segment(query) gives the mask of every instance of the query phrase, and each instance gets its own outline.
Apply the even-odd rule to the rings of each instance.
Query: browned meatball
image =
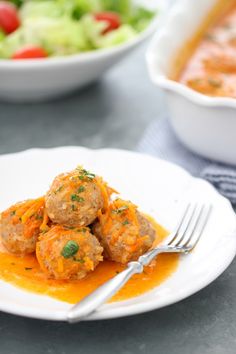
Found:
[[[116,199],[110,206],[106,213],[100,213],[98,220],[93,227],[93,231],[100,241],[104,248],[106,257],[114,261],[122,263],[126,263],[132,260],[137,260],[139,256],[146,252],[152,245],[155,239],[156,233],[150,222],[147,219],[147,218],[138,211],[135,205],[130,202],[119,199]]]
[[[40,198],[36,200],[29,200],[24,202],[18,203],[12,206],[1,214],[1,235],[3,244],[7,250],[13,253],[21,255],[28,254],[34,252],[36,247],[36,242],[40,232],[40,226],[42,225],[44,213],[44,198]]]
[[[37,244],[36,251],[37,258],[42,269],[46,273],[49,278],[62,279],[80,279],[85,277],[89,272],[94,270],[98,263],[103,260],[102,254],[103,249],[94,235],[91,234],[89,229],[85,227],[81,228],[69,228],[58,225],[52,227],[49,231],[41,235]]]
[[[55,178],[46,196],[46,206],[47,212],[51,220],[55,223],[67,226],[77,227],[78,226],[86,226],[92,223],[96,218],[99,210],[105,206],[109,197],[109,190],[104,182],[100,178],[80,167],[71,172],[63,174],[61,174]]]

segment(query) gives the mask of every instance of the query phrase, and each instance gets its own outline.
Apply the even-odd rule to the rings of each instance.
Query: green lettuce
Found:
[[[84,32],[89,42],[94,49],[107,48],[123,43],[132,39],[138,34],[131,26],[125,24],[120,26],[117,30],[109,32],[104,35],[103,32],[106,27],[106,23],[96,21],[91,15],[87,15],[82,18],[81,22],[84,29]]]
[[[11,2],[18,6],[21,20],[21,25],[16,31],[11,34],[6,36],[0,31],[0,58],[9,58],[18,50],[28,46],[39,46],[45,49],[49,56],[60,56],[73,54],[103,48],[108,48],[128,41],[132,39],[150,23],[155,13],[142,7],[135,6],[132,0],[12,0]],[[102,21],[96,21],[92,14],[104,11],[111,11],[119,14],[121,19],[121,26],[117,29],[104,34],[104,30],[106,27],[106,22]]]
[[[0,55],[5,58],[11,57],[14,52],[24,47],[31,46],[38,46],[42,47],[47,51],[49,55],[58,56],[67,55],[92,49],[84,34],[83,27],[79,22],[65,18],[31,18],[24,21],[24,25],[17,31],[6,37],[6,39],[0,43]]]

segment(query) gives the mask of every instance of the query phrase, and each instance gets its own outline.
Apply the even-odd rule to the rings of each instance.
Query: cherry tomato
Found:
[[[44,49],[39,47],[35,47],[31,46],[33,47],[26,47],[21,49],[17,51],[12,55],[12,59],[30,59],[45,58],[48,56]]]
[[[103,12],[99,13],[96,13],[94,16],[97,21],[102,21],[107,22],[107,27],[103,32],[103,34],[107,33],[120,27],[121,23],[121,20],[119,15],[115,13],[111,12]]]
[[[18,15],[18,13],[16,7],[12,4],[6,1],[0,1],[0,29],[1,29],[7,34],[9,34],[15,31],[20,25],[20,21]]]

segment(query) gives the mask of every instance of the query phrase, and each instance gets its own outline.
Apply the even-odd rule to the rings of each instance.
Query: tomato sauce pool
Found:
[[[184,84],[197,91],[210,96],[232,97],[236,99],[236,2],[235,0],[228,10],[221,9],[223,14],[220,19],[210,26],[204,36],[197,41],[197,46],[192,49],[192,54],[185,65],[183,69],[176,80]]]
[[[62,280],[47,279],[40,267],[34,254],[22,257],[7,253],[1,244],[0,251],[0,279],[1,279],[25,290],[35,293],[52,297],[56,299],[70,303],[76,303],[106,281],[111,278],[124,269],[124,265],[109,261],[104,261],[100,263],[96,269],[85,278],[81,280],[62,281]],[[175,271],[178,265],[178,254],[163,254],[158,256],[156,260],[149,266],[147,266],[142,274],[135,275],[112,299],[112,301],[118,301],[128,299],[142,294],[152,289],[161,283]],[[157,231],[157,235],[156,243],[160,242],[169,234],[162,227],[149,218]]]

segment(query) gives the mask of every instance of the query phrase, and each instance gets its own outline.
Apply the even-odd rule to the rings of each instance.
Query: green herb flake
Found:
[[[82,264],[85,263],[84,259],[79,259],[75,257],[73,257],[73,259],[74,261]]]
[[[16,214],[16,210],[15,210],[11,212],[10,215],[13,216]]]
[[[123,223],[122,221],[122,225],[128,225],[129,223],[130,222],[126,219]]]
[[[55,194],[59,193],[59,191],[60,193],[63,188],[63,185],[61,185],[55,192]]]
[[[81,193],[85,191],[85,187],[81,185],[78,189],[77,193]]]
[[[67,259],[72,257],[78,252],[79,248],[79,246],[77,242],[72,240],[71,240],[66,243],[66,244],[63,248],[61,252],[61,255],[65,258]]]
[[[84,169],[80,166],[75,170],[77,170],[79,174],[79,179],[81,180],[85,180],[83,179],[87,178],[91,180],[93,180],[94,179],[96,175],[85,169]]]
[[[85,228],[84,228],[77,229],[77,233],[78,232],[86,233],[87,231],[87,229]]]
[[[47,229],[43,229],[45,230],[41,230],[41,234],[45,234],[47,231]]]
[[[85,175],[87,176],[86,177],[90,179],[91,180],[93,180],[95,178],[95,174],[89,173]]]
[[[129,208],[127,205],[125,205],[121,207],[112,211],[112,213],[119,214],[123,212]]]
[[[63,226],[63,229],[67,231],[69,230],[73,230],[76,228],[72,226]]]
[[[71,196],[71,200],[73,201],[80,202],[84,202],[84,198],[81,197],[76,194],[72,194]]]
[[[71,206],[72,211],[77,211],[77,209],[75,205],[73,203]]]
[[[36,220],[43,220],[43,216],[37,214],[35,217]]]

